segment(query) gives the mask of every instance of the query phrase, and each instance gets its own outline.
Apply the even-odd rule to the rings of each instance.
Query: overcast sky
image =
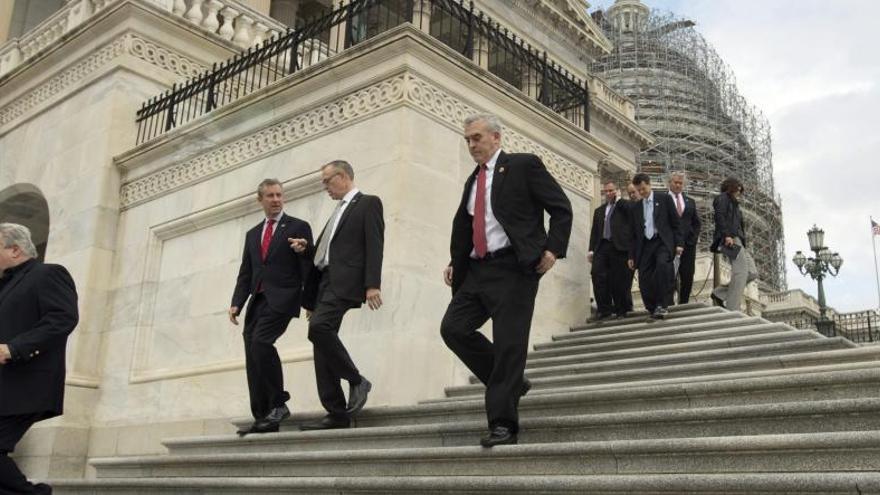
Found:
[[[669,11],[694,21],[697,29],[726,61],[736,75],[740,93],[764,111],[772,126],[775,186],[782,198],[788,286],[817,296],[816,282],[800,274],[790,260],[796,250],[810,251],[806,233],[814,223],[825,230],[825,243],[845,259],[839,276],[824,283],[828,304],[841,312],[879,308],[872,242],[880,249],[880,238],[872,240],[869,216],[880,222],[880,127],[880,52],[877,39],[880,22],[880,0],[643,0],[649,7]],[[614,0],[590,0],[591,10],[612,5]]]

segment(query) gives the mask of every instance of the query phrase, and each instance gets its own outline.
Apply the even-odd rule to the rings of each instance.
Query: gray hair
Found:
[[[670,181],[674,178],[680,178],[684,181],[686,182],[687,180],[686,172],[678,170],[676,171],[669,172],[668,181]]]
[[[37,251],[31,237],[31,233],[29,229],[23,225],[12,223],[0,223],[0,239],[3,239],[3,248],[10,248],[17,245],[28,257],[33,258],[37,257]]]
[[[337,170],[342,172],[347,175],[350,179],[354,180],[354,173],[353,168],[349,162],[342,160],[333,160],[322,167],[322,169],[327,167],[332,166]]]
[[[502,127],[499,119],[496,115],[488,113],[469,115],[464,121],[464,126],[466,127],[476,122],[483,121],[487,124],[487,127],[490,132],[502,133]]]
[[[262,198],[264,192],[268,187],[276,185],[283,187],[282,183],[278,179],[272,178],[267,178],[262,181],[258,184],[257,192],[258,198]]]

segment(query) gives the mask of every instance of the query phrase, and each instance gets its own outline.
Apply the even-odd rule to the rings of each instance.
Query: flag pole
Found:
[[[876,247],[876,243],[875,238],[878,236],[874,234],[873,228],[874,222],[872,217],[870,217],[871,221],[872,229],[871,235],[873,252],[874,256],[875,271],[875,275],[877,283],[878,303],[878,309],[880,309],[880,271],[878,271],[877,252]]]

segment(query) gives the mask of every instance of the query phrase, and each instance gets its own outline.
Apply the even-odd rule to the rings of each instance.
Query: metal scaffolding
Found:
[[[637,0],[620,0],[606,12],[597,11],[592,14],[614,46],[612,53],[593,62],[590,71],[606,80],[611,87],[631,99],[636,104],[636,119],[657,140],[652,147],[642,150],[636,159],[640,170],[652,176],[652,181],[665,181],[668,172],[679,170],[686,171],[689,182],[687,192],[695,198],[704,227],[700,237],[700,250],[708,249],[713,231],[712,200],[718,195],[720,182],[728,176],[738,177],[746,189],[741,204],[746,223],[747,237],[760,274],[759,287],[762,291],[777,291],[786,289],[781,201],[774,189],[770,126],[764,115],[739,94],[733,73],[711,46],[693,27],[694,23],[657,10],[651,11]]]

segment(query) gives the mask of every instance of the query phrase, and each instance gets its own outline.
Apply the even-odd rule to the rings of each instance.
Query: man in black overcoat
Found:
[[[19,224],[1,223],[0,228],[0,327],[0,494],[49,494],[52,490],[47,484],[31,484],[20,471],[9,455],[32,424],[63,414],[63,407],[66,365],[65,358],[67,338],[78,323],[77,295],[74,282],[67,270],[60,265],[44,263],[37,259],[37,253],[28,229]]]

